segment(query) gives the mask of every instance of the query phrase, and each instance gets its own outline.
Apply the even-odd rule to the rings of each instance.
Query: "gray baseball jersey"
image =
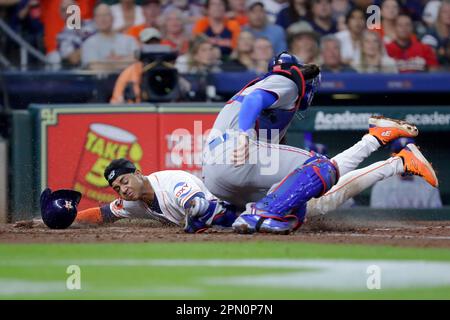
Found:
[[[298,96],[297,85],[291,80],[281,75],[271,75],[257,83],[245,88],[235,95],[225,106],[218,115],[207,141],[204,154],[203,173],[205,184],[212,193],[219,198],[228,201],[241,208],[247,203],[256,201],[265,196],[272,186],[278,183],[295,169],[303,164],[310,156],[310,152],[298,148],[271,143],[269,138],[275,138],[269,131],[275,129],[279,130],[278,137],[284,136],[297,110],[296,103]],[[232,154],[235,148],[237,137],[239,133],[239,121],[241,106],[244,97],[257,89],[269,91],[277,96],[277,100],[268,108],[260,114],[255,124],[256,133],[251,134],[250,145],[250,155],[248,161],[243,165],[236,167],[231,161]]]

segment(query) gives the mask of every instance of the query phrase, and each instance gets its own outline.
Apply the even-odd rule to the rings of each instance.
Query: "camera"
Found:
[[[144,64],[141,87],[142,89],[142,101],[153,102],[165,102],[176,101],[180,96],[179,76],[177,70],[174,66],[174,63],[177,57],[177,52],[172,50],[167,46],[155,44],[148,45],[143,45],[140,51],[138,51],[138,59]]]

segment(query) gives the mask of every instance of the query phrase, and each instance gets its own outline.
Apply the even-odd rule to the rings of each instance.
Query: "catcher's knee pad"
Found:
[[[325,157],[317,155],[310,159],[303,165],[292,172],[269,194],[254,205],[255,213],[266,218],[279,219],[291,214],[305,205],[307,201],[314,197],[319,197],[329,190],[337,182],[338,176],[337,171],[333,163]]]

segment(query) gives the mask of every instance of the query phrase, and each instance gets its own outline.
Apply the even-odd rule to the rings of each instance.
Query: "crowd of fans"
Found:
[[[318,63],[326,72],[358,72],[363,73],[384,72],[393,73],[450,70],[450,0],[270,0],[122,0],[118,1],[78,0],[0,0],[0,17],[29,43],[46,54],[48,61],[63,68],[79,68],[103,71],[121,71],[135,62],[135,52],[144,45],[151,43],[159,50],[163,47],[177,52],[176,67],[181,73],[193,73],[231,71],[251,71],[262,73],[266,71],[268,60],[276,53],[288,50],[306,63]],[[76,4],[81,10],[81,28],[75,29],[69,28],[65,22],[69,14],[66,8]],[[380,8],[381,18],[379,26],[374,28],[372,12],[366,13],[369,5],[376,5]]]

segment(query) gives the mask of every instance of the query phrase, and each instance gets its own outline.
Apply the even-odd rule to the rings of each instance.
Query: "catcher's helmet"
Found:
[[[291,66],[294,66],[301,67],[302,65],[299,61],[294,55],[290,54],[287,52],[283,52],[273,57],[269,62],[268,68],[269,72],[273,71],[273,70],[275,66],[279,66],[284,70],[289,70]]]
[[[41,213],[43,221],[50,229],[64,229],[69,227],[75,219],[77,214],[77,206],[81,199],[81,193],[71,190],[58,190],[53,192],[47,187],[42,193],[40,199],[41,209]]]
[[[303,89],[300,87],[299,80],[295,78],[296,71],[301,72],[304,80],[304,93],[303,97],[300,102],[300,110],[305,111],[311,104],[314,96],[317,91],[321,81],[321,76],[319,67],[313,64],[303,64],[293,55],[285,51],[273,57],[269,62],[268,71],[272,73],[280,73],[280,70],[283,70],[281,74],[283,75],[283,71],[290,73],[292,78],[299,88],[299,95]]]

